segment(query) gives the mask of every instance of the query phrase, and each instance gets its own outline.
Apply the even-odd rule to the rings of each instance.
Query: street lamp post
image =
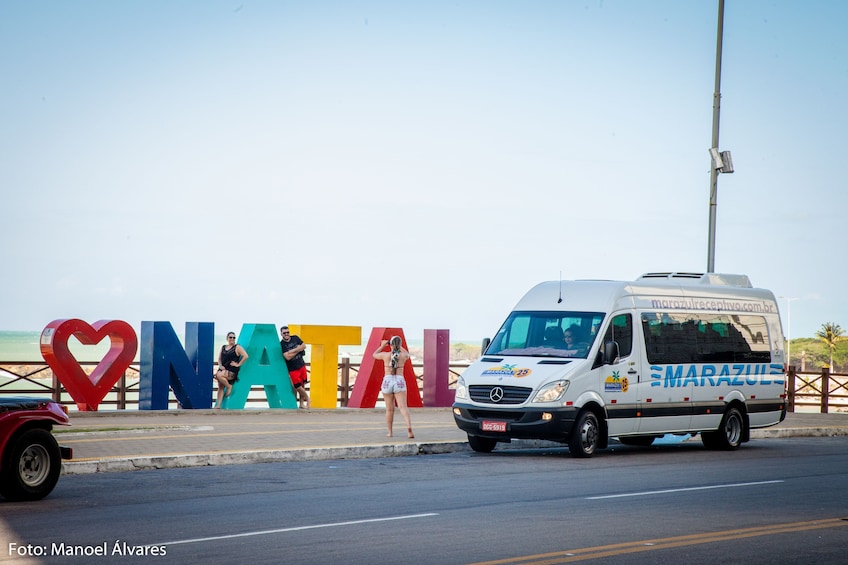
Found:
[[[730,173],[734,172],[730,151],[719,152],[719,143],[720,104],[721,94],[720,90],[724,9],[724,0],[718,0],[718,16],[715,73],[715,85],[713,97],[712,139],[710,148],[711,160],[708,241],[708,257],[707,272],[711,273],[715,271],[716,218],[717,211],[717,185],[719,173]]]

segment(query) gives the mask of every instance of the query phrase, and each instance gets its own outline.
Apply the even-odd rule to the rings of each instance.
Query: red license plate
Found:
[[[482,421],[481,426],[482,431],[497,432],[507,432],[507,422],[499,421]]]

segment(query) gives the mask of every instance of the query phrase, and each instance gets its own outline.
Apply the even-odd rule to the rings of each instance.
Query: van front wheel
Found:
[[[586,410],[579,415],[569,441],[569,450],[572,457],[585,458],[591,457],[600,445],[600,440],[601,430],[597,416],[592,411]]]
[[[495,448],[497,441],[493,439],[468,434],[468,443],[473,451],[483,453],[490,453]]]

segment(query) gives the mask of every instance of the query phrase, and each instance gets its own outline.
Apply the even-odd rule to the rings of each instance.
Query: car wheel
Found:
[[[56,440],[49,431],[39,428],[29,430],[14,439],[6,448],[0,480],[0,493],[5,498],[11,500],[38,500],[48,495],[54,488],[58,481],[61,471],[61,452]]]

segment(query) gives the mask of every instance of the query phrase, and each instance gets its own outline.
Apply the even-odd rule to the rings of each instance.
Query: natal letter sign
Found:
[[[49,323],[41,333],[40,346],[42,355],[54,373],[76,403],[79,411],[93,411],[122,376],[135,357],[138,345],[136,333],[130,325],[120,320],[100,320],[91,325],[79,319],[61,319]],[[95,345],[108,337],[111,342],[109,351],[93,370],[91,375],[87,375],[69,349],[68,341],[72,336],[85,345]]]
[[[116,320],[101,320],[90,325],[80,319],[59,319],[48,324],[41,333],[40,348],[45,361],[76,403],[80,411],[95,411],[134,360],[139,344],[135,331],[127,322]],[[212,374],[214,362],[214,323],[186,322],[186,343],[184,348],[169,322],[153,322],[143,321],[139,375],[139,410],[168,410],[171,390],[182,409],[204,409],[212,406]],[[252,386],[263,385],[269,407],[296,409],[297,403],[273,324],[245,324],[238,340],[248,352],[248,361],[242,368],[230,398],[223,400],[221,408],[244,409]],[[361,326],[289,325],[312,348],[311,377],[312,407],[337,408],[338,350],[340,344],[361,344]],[[454,399],[449,387],[449,342],[447,330],[425,330],[424,363],[424,406],[450,406]],[[368,408],[375,406],[384,372],[375,362],[372,353],[381,340],[398,334],[405,340],[402,328],[373,328],[348,407]],[[67,346],[72,336],[83,345],[96,345],[108,337],[111,343],[108,351],[89,376]],[[402,370],[409,389],[408,404],[411,408],[423,406],[412,362],[407,362]]]

